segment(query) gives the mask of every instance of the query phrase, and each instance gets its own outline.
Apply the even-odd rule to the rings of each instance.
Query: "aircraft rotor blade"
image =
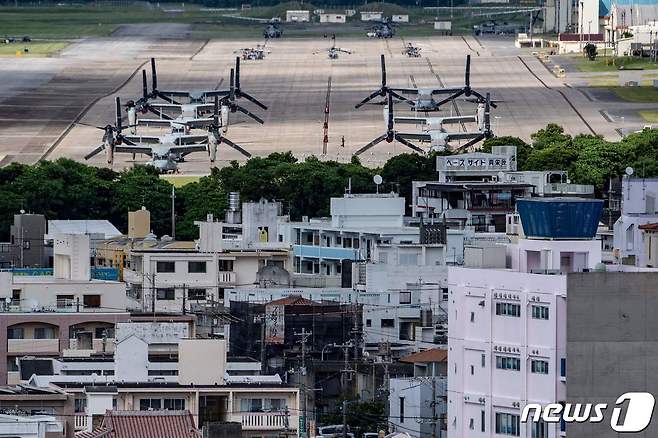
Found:
[[[99,146],[86,155],[84,157],[85,160],[88,160],[101,152],[105,149],[105,145],[101,145]]]
[[[250,117],[255,120],[260,124],[264,124],[264,122],[261,118],[254,114],[249,111],[243,107],[239,105],[235,105],[235,108],[239,111]]]
[[[360,107],[374,98],[380,95],[382,91],[382,89],[378,89],[378,90],[372,93],[371,94],[356,105],[355,104],[355,108],[359,108]]]
[[[394,130],[394,120],[393,103],[392,94],[388,94],[388,121],[387,128],[390,133]]]
[[[485,102],[487,101],[486,97],[479,93],[475,91],[471,91],[471,94],[477,97],[479,103],[480,102]],[[495,102],[490,99],[489,100],[489,105],[494,108],[497,108],[497,106]]]
[[[438,102],[437,101],[436,107],[440,107],[445,104],[449,102],[466,93],[466,89],[462,89],[456,93],[449,96]]]
[[[156,67],[155,58],[151,58],[151,63],[152,83],[152,90],[153,94],[156,94],[157,90],[157,74]]]
[[[219,126],[219,99],[217,95],[215,95],[214,98],[213,119],[213,123],[214,127],[218,128]]]
[[[365,152],[374,146],[383,141],[388,137],[388,133],[384,133],[361,148],[353,154],[357,156]]]
[[[475,137],[459,147],[458,150],[465,150],[474,145],[487,137],[483,134],[482,134]]]
[[[116,96],[116,129],[118,133],[120,133],[122,129],[122,122],[121,107],[120,98]]]
[[[148,99],[148,92],[147,75],[146,70],[143,69],[142,72],[142,76],[143,94],[143,98],[144,100]]]
[[[399,142],[408,147],[422,154],[425,154],[425,150],[412,143],[397,133],[394,138]]]
[[[465,86],[470,89],[470,69],[471,59],[470,54],[468,54],[466,59],[465,76]]]
[[[236,57],[235,76],[235,87],[238,89],[240,89],[240,58],[238,57]]]
[[[381,54],[380,60],[381,64],[381,68],[382,74],[381,79],[382,77],[382,88],[385,88],[386,86],[387,81],[386,72],[385,59],[385,55],[383,54]]]
[[[244,98],[250,101],[258,106],[264,110],[267,110],[268,108],[267,106],[254,97],[243,91],[239,89],[236,89],[238,97]]]
[[[225,143],[225,144],[241,153],[249,159],[252,155],[247,151],[243,148],[235,143],[234,143],[225,137],[221,137],[221,142]]]

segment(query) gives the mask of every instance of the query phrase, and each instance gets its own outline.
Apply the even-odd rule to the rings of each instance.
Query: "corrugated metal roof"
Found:
[[[113,224],[106,220],[48,220],[48,235],[53,236],[56,234],[99,234],[105,236],[102,238],[107,239],[118,236],[122,234]]]
[[[112,438],[198,438],[202,436],[200,432],[195,426],[192,416],[189,411],[109,411],[105,414],[101,426],[90,432],[82,432],[76,433],[76,438],[99,438],[103,437]]]

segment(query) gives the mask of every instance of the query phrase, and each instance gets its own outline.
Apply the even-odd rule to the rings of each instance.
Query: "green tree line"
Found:
[[[350,178],[353,193],[370,193],[376,190],[372,177],[379,173],[385,182],[379,190],[396,191],[410,203],[412,180],[436,180],[435,155],[402,154],[391,158],[379,169],[364,167],[356,157],[350,162],[321,161],[313,157],[300,161],[288,152],[253,158],[242,164],[234,162],[176,190],[176,217],[177,239],[194,239],[198,233],[194,221],[203,219],[209,212],[221,219],[227,207],[227,192],[240,191],[242,201],[256,201],[262,198],[281,201],[286,212],[296,220],[303,216],[329,216],[329,198],[343,194]],[[156,235],[170,234],[171,184],[160,177],[155,169],[149,166],[139,166],[119,172],[104,168],[98,168],[66,159],[44,161],[34,165],[12,164],[0,170],[0,237],[6,240],[13,215],[21,211],[44,214],[48,219],[108,219],[125,233],[127,226],[127,212],[144,206],[151,211],[152,227]],[[622,175],[626,167],[632,166],[640,177],[658,176],[658,130],[646,130],[631,135],[617,142],[609,142],[601,138],[587,135],[569,136],[558,125],[551,124],[533,135],[531,144],[514,137],[502,137],[486,140],[481,150],[490,151],[493,145],[517,145],[518,170],[567,170],[572,183],[593,184],[599,194],[604,189],[609,178]]]

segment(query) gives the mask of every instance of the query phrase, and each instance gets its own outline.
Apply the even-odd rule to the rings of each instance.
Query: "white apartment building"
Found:
[[[96,280],[91,278],[90,263],[90,236],[83,234],[58,234],[53,236],[53,268],[52,273],[37,269],[32,272],[28,270],[0,272],[0,308],[10,312],[30,312],[37,311],[60,312],[115,312],[138,307],[138,303],[127,297],[124,284],[117,281]]]
[[[658,197],[658,179],[633,178],[626,176],[622,182],[621,205],[621,215],[614,225],[614,248],[613,253],[621,263],[639,266],[647,266],[647,255],[644,249],[643,233],[638,227],[646,224],[658,222],[658,205],[656,201]]]
[[[279,241],[291,244],[293,249],[293,272],[299,276],[310,274],[317,277],[325,277],[328,286],[339,286],[342,269],[342,261],[365,261],[373,259],[376,246],[382,244],[419,243],[419,228],[406,226],[404,221],[405,199],[394,194],[389,194],[347,194],[341,198],[331,198],[330,218],[312,219],[299,222],[279,222]]]
[[[505,268],[469,267],[470,256],[465,258],[467,264],[463,267],[449,267],[448,380],[448,404],[447,431],[451,438],[475,438],[513,436],[532,438],[556,438],[564,435],[560,424],[534,423],[520,423],[522,408],[529,403],[549,404],[564,401],[566,394],[566,273],[596,269],[601,261],[601,244],[594,239],[603,201],[567,198],[553,200],[543,199],[524,200],[518,204],[525,237],[506,247]]]

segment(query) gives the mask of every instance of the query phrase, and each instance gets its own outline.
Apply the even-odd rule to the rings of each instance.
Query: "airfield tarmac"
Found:
[[[331,39],[281,39],[268,42],[269,55],[262,61],[243,61],[241,65],[241,88],[265,103],[270,109],[263,111],[244,99],[238,102],[266,120],[261,126],[240,113],[232,114],[227,137],[257,156],[290,150],[301,159],[312,154],[324,159],[349,160],[355,151],[386,130],[381,105],[367,105],[355,110],[354,105],[381,85],[380,54],[386,54],[388,84],[392,86],[462,86],[465,56],[472,55],[471,86],[481,93],[490,92],[499,105],[492,112],[492,129],[497,136],[511,135],[530,140],[531,134],[552,122],[561,124],[569,134],[595,133],[611,140],[619,140],[619,123],[601,114],[612,103],[599,101],[555,78],[531,53],[514,49],[512,40],[478,40],[472,37],[443,37],[379,40],[364,39],[339,39],[335,44],[353,52],[331,61],[323,50],[331,45]],[[238,49],[263,43],[259,40],[221,40],[201,41],[184,39],[185,28],[167,29],[175,38],[139,37],[126,28],[109,38],[86,39],[73,44],[58,56],[38,59],[16,58],[0,64],[0,74],[8,80],[0,82],[0,166],[13,162],[33,163],[39,160],[66,157],[84,161],[83,156],[100,143],[103,132],[93,127],[113,123],[114,99],[118,95],[124,102],[141,94],[141,69],[152,55],[158,60],[158,89],[199,90],[228,87],[228,78]],[[373,166],[382,165],[390,156],[410,150],[399,144],[382,142],[361,156],[362,163]],[[204,174],[210,170],[207,155],[198,152],[179,165],[181,173]],[[456,108],[448,104],[443,111],[429,115],[473,114],[476,106],[473,102],[457,101]],[[242,155],[221,144],[216,165],[244,159]],[[401,52],[405,42],[412,42],[422,48],[421,58],[409,58]],[[328,142],[325,149],[323,142],[324,113],[330,80]],[[114,169],[119,169],[133,164],[131,154],[115,155]],[[90,163],[107,167],[104,155],[99,153]],[[396,106],[396,115],[410,115],[403,103]],[[137,156],[136,162],[148,162],[148,157]],[[140,128],[140,132],[154,133],[158,130]],[[414,131],[413,126],[407,125],[401,129]]]

